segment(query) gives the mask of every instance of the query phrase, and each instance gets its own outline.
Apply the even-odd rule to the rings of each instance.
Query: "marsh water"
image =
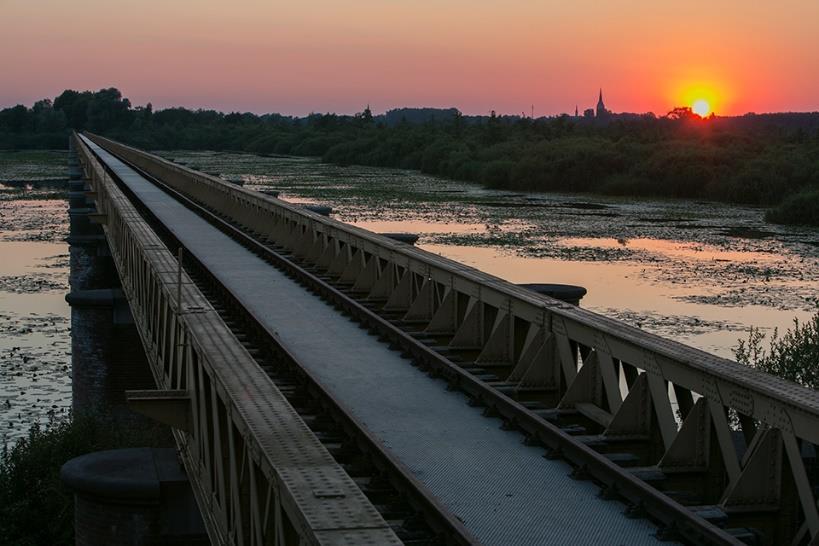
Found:
[[[638,327],[726,357],[752,325],[766,332],[791,327],[794,319],[806,320],[819,306],[819,229],[777,227],[764,222],[761,209],[698,202],[639,200],[497,191],[408,171],[327,165],[313,159],[206,152],[171,151],[160,154],[195,168],[242,181],[249,189],[280,191],[280,198],[299,203],[318,203],[333,206],[335,218],[378,232],[406,231],[420,235],[418,247],[471,265],[515,283],[540,282],[577,284],[589,289],[581,305]],[[36,185],[20,186],[19,181],[59,177],[65,174],[65,154],[0,154],[0,428],[8,439],[24,433],[30,423],[67,412],[71,405],[69,309],[63,298],[68,288],[67,202],[59,195]],[[17,180],[15,187],[1,185],[4,180]]]
[[[71,408],[70,350],[70,310],[64,299],[68,287],[69,267],[67,204],[62,190],[49,186],[40,186],[35,180],[64,178],[66,174],[66,155],[60,152],[37,152],[33,153],[0,153],[0,445],[7,439],[13,439],[25,434],[32,423],[45,421],[51,415],[63,415]],[[14,185],[2,184],[11,181]]]

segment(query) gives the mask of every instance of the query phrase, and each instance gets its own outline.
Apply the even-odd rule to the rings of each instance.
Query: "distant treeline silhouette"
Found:
[[[262,154],[287,154],[320,157],[327,162],[411,169],[445,177],[481,183],[494,188],[543,191],[590,192],[612,195],[705,199],[780,208],[768,214],[771,221],[819,225],[819,113],[782,113],[701,119],[686,108],[676,108],[667,116],[617,114],[605,122],[565,116],[533,119],[521,116],[464,116],[455,109],[405,108],[374,117],[368,108],[356,115],[314,114],[301,118],[271,114],[233,113],[175,108],[154,111],[150,104],[136,108],[113,87],[96,92],[64,91],[57,99],[39,101],[31,108],[17,106],[0,111],[0,149],[63,148],[70,129],[94,131],[145,149],[237,150]]]

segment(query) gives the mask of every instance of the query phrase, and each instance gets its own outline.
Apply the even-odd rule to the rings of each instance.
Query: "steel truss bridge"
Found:
[[[530,291],[464,265],[193,170],[123,144],[90,134],[72,137],[96,210],[92,219],[102,225],[156,381],[157,391],[129,391],[132,406],[170,425],[212,543],[221,545],[350,544],[650,544],[662,541],[693,544],[807,544],[818,540],[816,445],[819,441],[819,393]]]

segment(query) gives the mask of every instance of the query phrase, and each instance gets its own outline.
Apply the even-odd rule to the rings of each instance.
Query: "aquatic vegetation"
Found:
[[[60,150],[34,150],[18,151],[0,150],[0,185],[5,181],[19,181],[67,178],[67,152]]]

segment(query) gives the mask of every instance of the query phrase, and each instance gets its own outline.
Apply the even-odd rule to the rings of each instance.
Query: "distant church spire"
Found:
[[[605,117],[610,113],[606,109],[604,104],[602,92],[602,88],[600,88],[598,102],[596,108],[596,117],[600,118],[601,117]]]

